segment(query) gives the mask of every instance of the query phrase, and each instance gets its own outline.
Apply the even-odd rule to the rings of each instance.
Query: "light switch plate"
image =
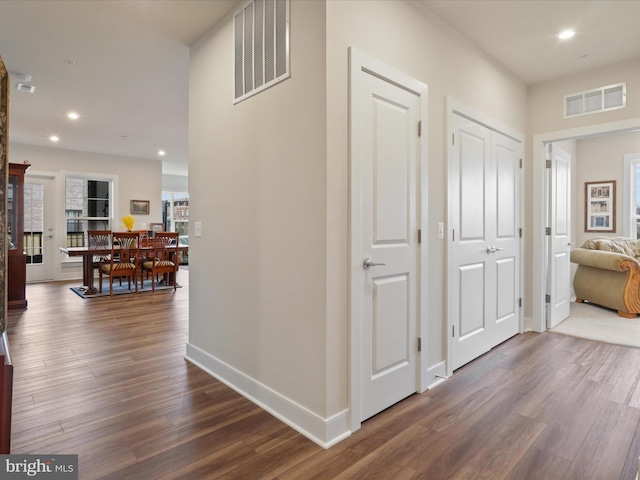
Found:
[[[202,222],[195,222],[194,227],[194,234],[196,238],[202,237]]]

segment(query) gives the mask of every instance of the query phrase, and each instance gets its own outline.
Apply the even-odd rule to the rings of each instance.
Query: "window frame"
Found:
[[[637,229],[637,225],[640,220],[640,214],[636,213],[636,191],[640,186],[636,184],[636,169],[640,168],[640,153],[624,154],[624,169],[623,178],[624,182],[623,201],[623,236],[630,238],[638,238]]]
[[[109,213],[108,217],[96,217],[80,216],[78,219],[90,221],[91,220],[101,220],[105,218],[108,220],[108,228],[112,230],[115,223],[116,213],[119,207],[118,202],[118,175],[112,175],[100,173],[71,171],[62,171],[62,197],[63,219],[65,231],[65,237],[64,244],[67,245],[67,221],[69,217],[67,217],[67,179],[80,179],[84,181],[102,181],[109,182]],[[81,263],[82,259],[79,257],[68,257],[64,263]],[[86,243],[86,230],[84,233],[83,243]]]

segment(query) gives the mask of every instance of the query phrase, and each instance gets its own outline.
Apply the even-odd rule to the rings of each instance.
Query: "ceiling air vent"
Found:
[[[35,91],[35,86],[31,85],[24,84],[22,83],[18,83],[17,86],[17,90],[24,92],[30,93],[34,93]]]
[[[626,108],[626,82],[616,84],[587,91],[564,96],[564,118],[569,118],[607,111]]]
[[[289,18],[290,0],[251,0],[243,5],[234,15],[234,70],[235,80],[234,103],[237,103],[289,77]]]

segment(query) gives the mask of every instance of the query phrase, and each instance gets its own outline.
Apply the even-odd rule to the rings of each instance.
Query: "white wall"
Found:
[[[170,175],[162,175],[162,192],[183,193],[188,193],[188,176]]]
[[[299,410],[324,418],[326,411],[325,359],[326,211],[326,151],[324,2],[291,2],[291,78],[238,104],[233,106],[232,22],[226,20],[192,48],[190,70],[190,136],[189,140],[190,240],[190,318],[189,345],[201,353],[208,369],[214,370],[228,366],[238,375]],[[193,236],[193,222],[202,222],[202,239]]]
[[[578,225],[576,240],[576,246],[582,245],[587,239],[599,236],[623,236],[623,226],[624,158],[624,154],[640,153],[640,132],[635,132],[582,139],[577,141],[578,151],[578,157],[576,195],[576,209]],[[585,232],[584,218],[585,198],[584,182],[598,182],[616,180],[616,225],[615,232]]]
[[[64,174],[70,172],[117,175],[118,195],[114,202],[114,223],[111,228],[118,229],[120,225],[120,217],[129,214],[130,199],[150,200],[150,215],[135,215],[137,228],[143,223],[162,222],[161,198],[162,192],[162,166],[160,161],[129,158],[95,153],[24,145],[11,143],[9,150],[10,163],[21,163],[27,159],[32,165],[27,172],[47,172],[56,175],[56,200],[62,205],[55,220],[56,241],[63,247],[65,239],[66,225],[64,207]],[[79,265],[71,268],[57,269],[56,279],[67,279],[82,278],[82,272]],[[61,266],[66,259],[61,253],[60,255]]]
[[[187,356],[290,422],[309,420],[308,434],[328,443],[341,433],[331,430],[332,422],[348,409],[348,157],[348,46],[354,46],[429,85],[429,197],[427,201],[430,224],[423,227],[423,248],[430,248],[428,315],[428,366],[436,365],[445,360],[445,244],[436,239],[436,222],[446,220],[446,177],[444,127],[446,94],[524,133],[526,126],[526,88],[416,2],[390,1],[310,1],[291,1],[291,79],[237,105],[232,105],[232,24],[226,20],[192,48],[190,71],[190,221],[202,221],[203,238],[190,238],[190,333]],[[324,434],[314,427],[326,425]]]

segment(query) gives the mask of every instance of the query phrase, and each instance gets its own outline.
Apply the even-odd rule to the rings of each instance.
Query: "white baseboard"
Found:
[[[446,363],[447,362],[443,361],[431,367],[427,371],[427,389],[429,390],[442,383],[448,379],[446,376]]]
[[[348,409],[328,418],[324,418],[280,394],[195,346],[187,342],[186,349],[186,359],[211,375],[283,422],[323,448],[327,448],[350,436]]]

